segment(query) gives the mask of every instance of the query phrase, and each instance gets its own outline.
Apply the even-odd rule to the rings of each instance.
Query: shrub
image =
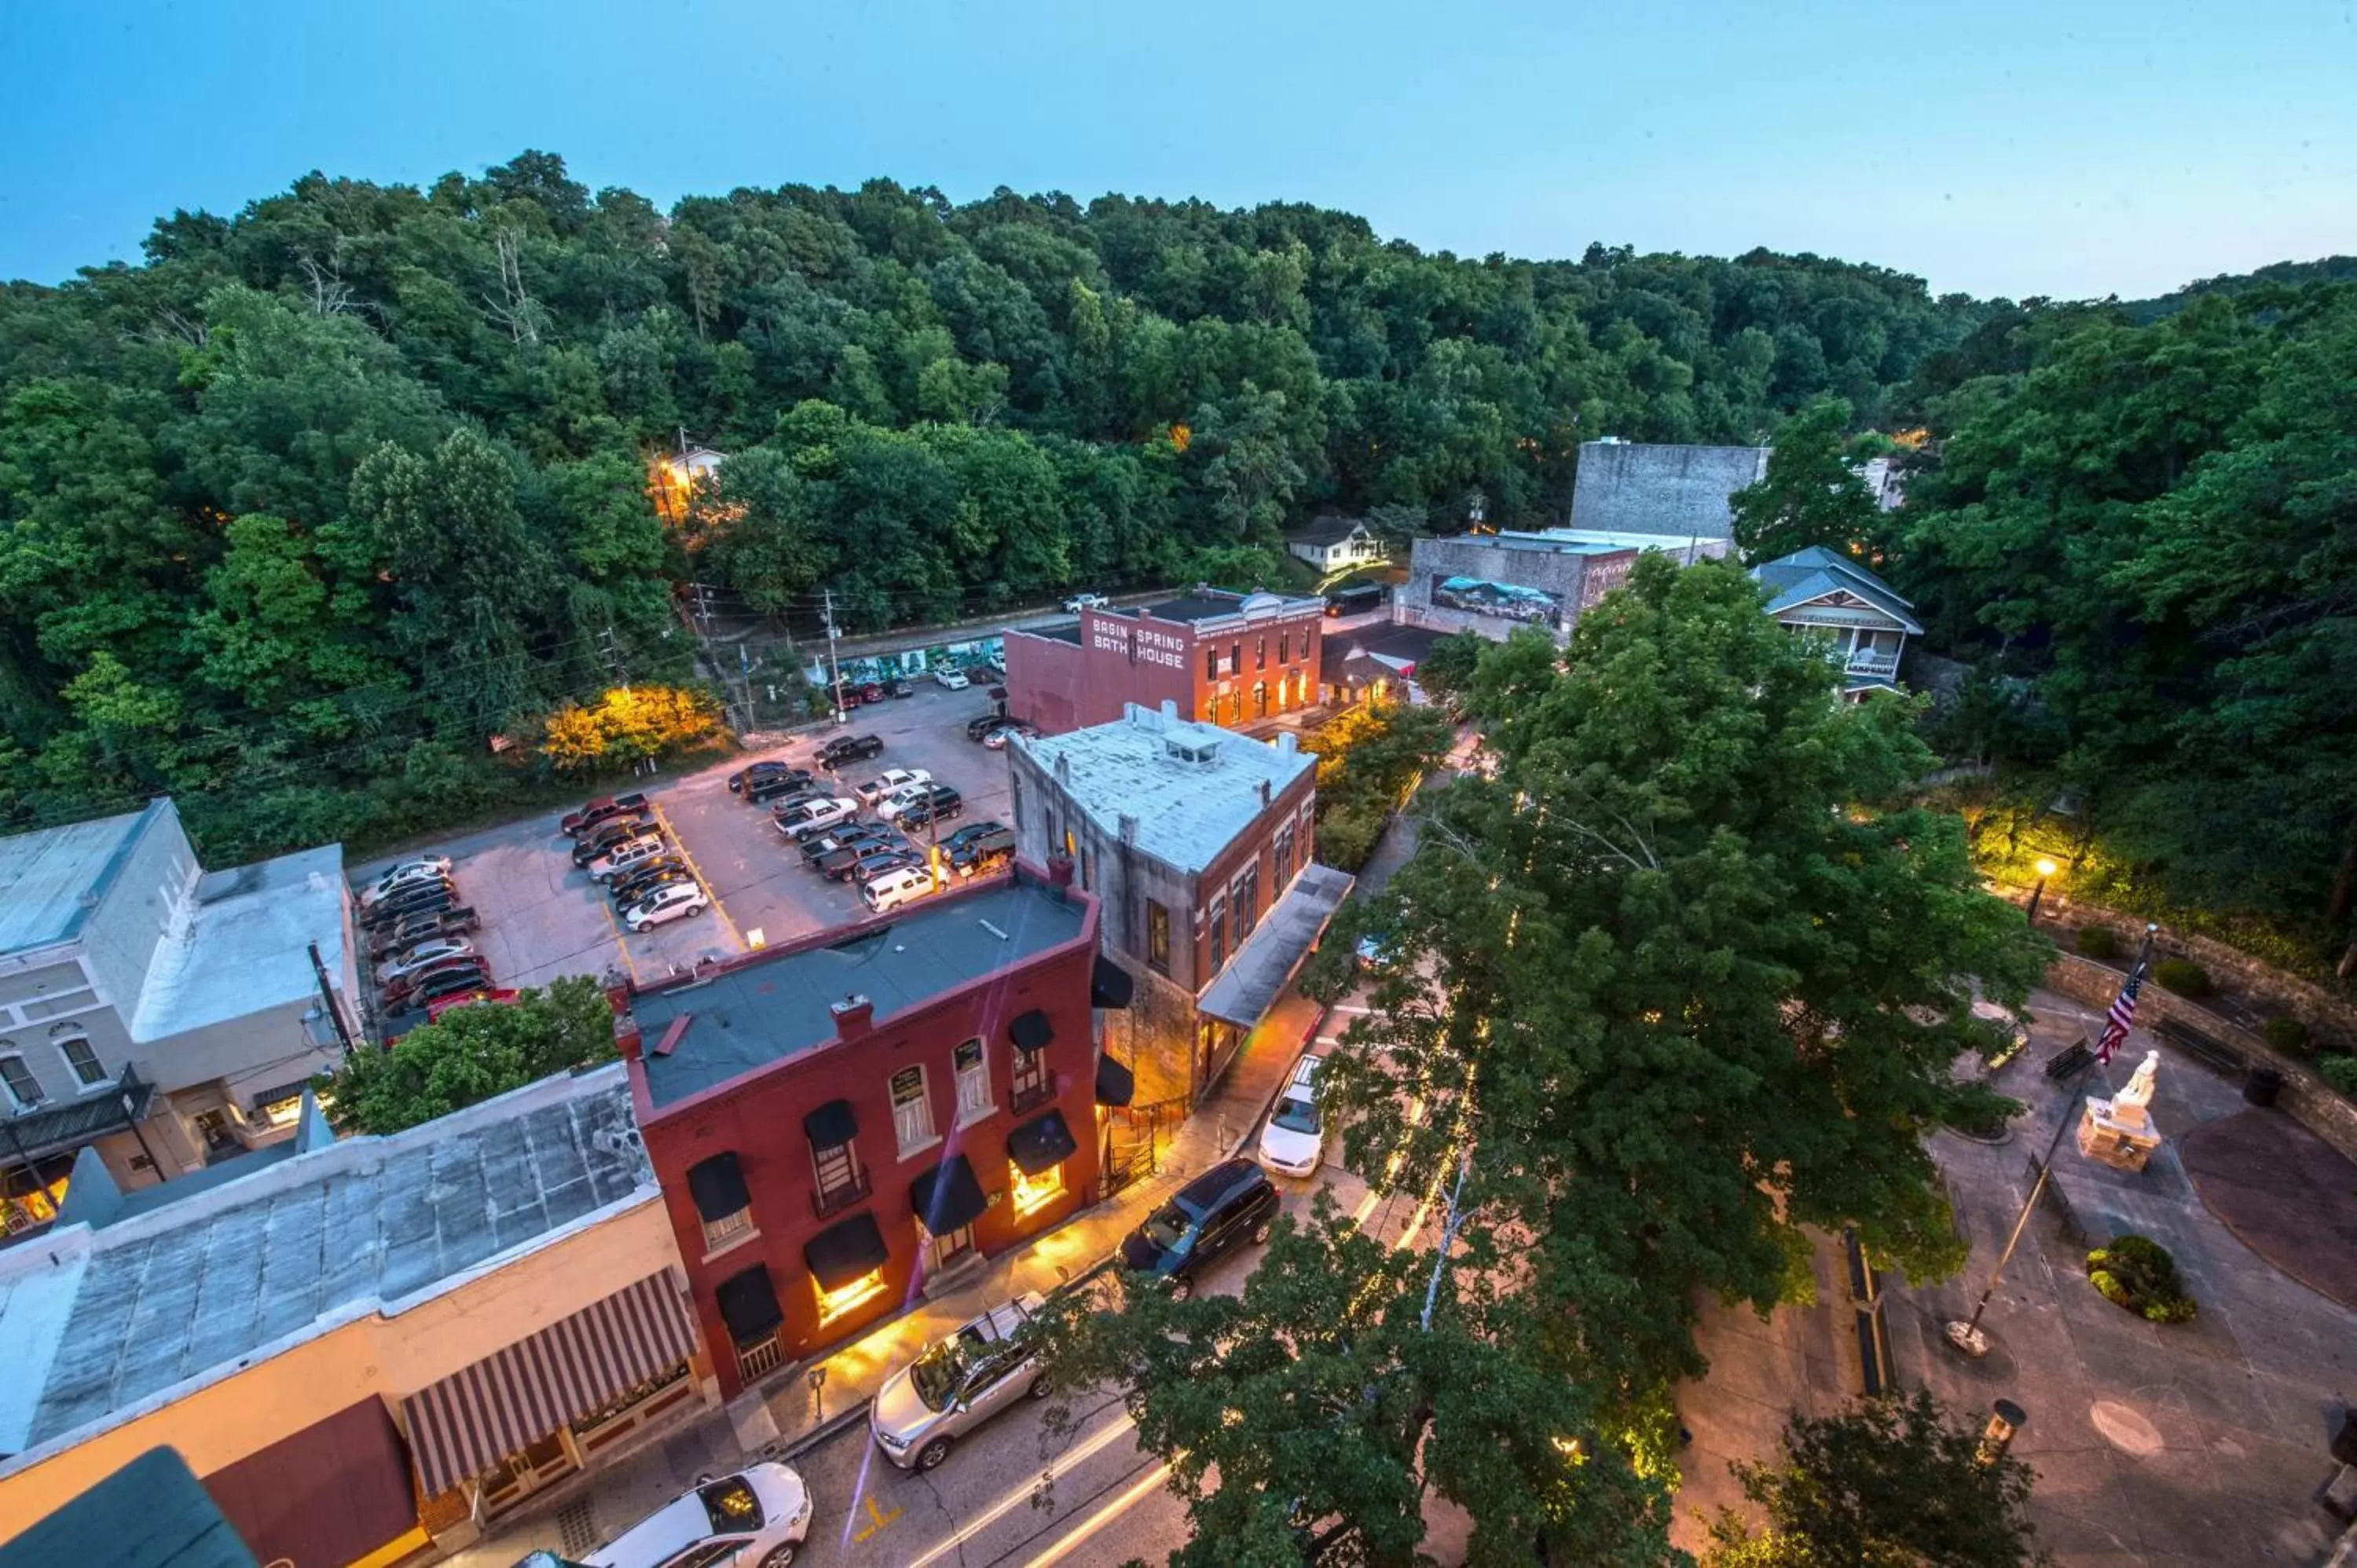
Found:
[[[2108,1247],[2087,1253],[2086,1266],[2091,1284],[2107,1300],[2156,1324],[2183,1323],[2195,1317],[2198,1305],[2186,1294],[2172,1258],[2166,1249],[2141,1235],[2128,1234],[2115,1239]]]
[[[2298,1054],[2307,1050],[2310,1032],[2305,1023],[2298,1018],[2286,1015],[2267,1018],[2262,1028],[2263,1036],[2271,1048],[2285,1054]]]
[[[2190,960],[2175,958],[2163,961],[2154,966],[2153,977],[2166,989],[2181,996],[2196,998],[2208,996],[2213,991],[2211,977],[2201,965]]]
[[[2329,1085],[2338,1092],[2352,1099],[2357,1099],[2357,1056],[2335,1055],[2322,1059],[2319,1064],[2319,1070]]]
[[[2115,932],[2106,926],[2087,926],[2080,929],[2076,934],[2076,945],[2081,953],[2092,959],[2109,960],[2116,957],[2120,950],[2120,942]]]

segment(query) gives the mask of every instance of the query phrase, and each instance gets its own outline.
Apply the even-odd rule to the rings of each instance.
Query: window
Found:
[[[74,1076],[84,1088],[101,1087],[109,1081],[109,1075],[87,1037],[76,1032],[58,1039],[59,1047]]]
[[[1226,956],[1226,925],[1224,898],[1213,897],[1207,908],[1210,942],[1210,969],[1214,974],[1224,966]]]
[[[899,1154],[904,1157],[936,1142],[923,1069],[920,1065],[909,1067],[893,1074],[888,1083],[893,1116]]]
[[[1046,1066],[1046,1047],[1028,1051],[1018,1049],[1014,1053],[1011,1091],[1011,1111],[1018,1115],[1050,1098],[1052,1094],[1052,1081]]]
[[[992,1114],[995,1108],[991,1101],[987,1057],[984,1041],[977,1037],[962,1042],[953,1050],[953,1061],[958,1101],[957,1121],[961,1127]]]
[[[1283,665],[1290,662],[1290,633],[1280,633],[1278,644],[1278,662]]]
[[[1255,660],[1255,670],[1264,670],[1267,662],[1267,640],[1265,635],[1256,639]]]
[[[0,1083],[4,1083],[8,1095],[19,1111],[29,1110],[43,1103],[44,1098],[37,1081],[20,1055],[0,1055]]]
[[[1242,666],[1242,641],[1238,639],[1231,643],[1228,665],[1229,673],[1232,675],[1241,671]]]
[[[821,1146],[814,1144],[812,1151],[815,1180],[814,1206],[820,1219],[827,1216],[865,1196],[868,1188],[857,1159],[855,1144],[848,1141],[838,1144]]]
[[[1148,898],[1145,901],[1146,940],[1146,961],[1151,970],[1167,976],[1169,972],[1169,913],[1166,906]]]
[[[1220,663],[1218,650],[1215,644],[1207,646],[1206,674],[1207,679],[1217,679],[1220,674]]]
[[[738,1240],[748,1237],[752,1231],[751,1209],[748,1206],[717,1219],[703,1219],[702,1226],[706,1254],[717,1252]]]
[[[1253,688],[1253,696],[1255,716],[1265,717],[1268,712],[1269,701],[1269,688],[1266,681],[1260,681],[1255,682]]]
[[[1230,905],[1232,915],[1232,934],[1234,944],[1239,950],[1257,923],[1260,863],[1255,859],[1245,866],[1230,886]]]
[[[1289,820],[1277,829],[1273,837],[1272,854],[1275,886],[1281,890],[1292,877],[1295,834],[1294,822]]]
[[[819,1322],[823,1325],[843,1316],[871,1300],[887,1287],[883,1271],[879,1268],[831,1292],[813,1282],[819,1304]]]
[[[1017,1214],[1028,1214],[1064,1191],[1061,1162],[1035,1176],[1025,1173],[1020,1166],[1009,1162],[1010,1197]]]

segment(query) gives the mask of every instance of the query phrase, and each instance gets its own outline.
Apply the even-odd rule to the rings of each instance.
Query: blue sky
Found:
[[[878,174],[970,199],[994,188],[1305,201],[1363,213],[1383,235],[1465,254],[1577,256],[1591,241],[1723,255],[1761,245],[1873,262],[1975,294],[2141,296],[2200,276],[2357,248],[2357,0],[2099,5],[1988,0],[1971,6],[1359,0],[1097,5],[1025,0],[610,4],[604,0],[339,5],[313,0],[9,0],[0,7],[0,59],[40,64],[0,94],[0,276],[59,281],[82,264],[136,258],[150,220],[180,205],[228,213],[312,168],[392,183],[479,169],[529,146],[559,152],[586,184],[630,187],[659,201],[743,185],[852,184]]]

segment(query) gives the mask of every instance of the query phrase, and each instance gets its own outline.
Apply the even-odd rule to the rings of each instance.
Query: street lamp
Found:
[[[2049,880],[2058,870],[2056,864],[2049,858],[2040,857],[2034,863],[2039,878],[2027,908],[2028,923],[2034,925],[2040,902]]]
[[[1999,1399],[1994,1402],[1991,1416],[1983,1432],[1975,1455],[1977,1464],[1986,1469],[2005,1456],[2017,1433],[2027,1422],[2027,1415],[2021,1407],[2008,1400]]]

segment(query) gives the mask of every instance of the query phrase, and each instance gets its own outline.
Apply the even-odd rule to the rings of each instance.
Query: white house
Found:
[[[1286,536],[1286,548],[1290,553],[1326,573],[1385,561],[1388,552],[1361,519],[1327,518]]]
[[[1823,638],[1846,671],[1844,696],[1855,701],[1872,690],[1898,690],[1897,673],[1906,637],[1922,632],[1910,615],[1912,606],[1864,566],[1825,547],[1813,546],[1752,568],[1749,575],[1772,592],[1767,613],[1792,631]]]

